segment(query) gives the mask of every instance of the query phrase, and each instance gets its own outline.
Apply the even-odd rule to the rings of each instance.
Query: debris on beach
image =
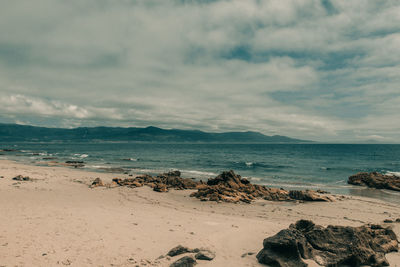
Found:
[[[348,178],[348,184],[363,186],[367,186],[371,188],[381,189],[385,189],[397,191],[400,191],[400,177],[398,176],[386,174],[387,175],[376,172],[370,172],[372,173],[365,172],[361,172],[354,175],[353,175]]]
[[[390,227],[385,227],[378,225],[364,225],[359,227],[337,226],[329,226],[325,228],[323,226],[315,225],[312,221],[306,220],[299,220],[295,224],[291,224],[288,229],[282,230],[274,236],[264,239],[263,244],[263,249],[257,254],[257,258],[260,263],[275,266],[289,267],[308,266],[302,259],[311,259],[323,266],[359,266],[363,265],[376,266],[388,266],[389,264],[385,256],[386,253],[398,251],[398,241],[396,235]]]
[[[29,181],[33,180],[31,178],[27,176],[17,175],[17,176],[12,178],[12,180],[19,181]]]
[[[203,201],[218,201],[236,203],[241,202],[250,203],[254,200],[259,199],[263,199],[273,201],[291,201],[295,200],[304,201],[323,201],[327,202],[334,201],[334,198],[328,195],[322,194],[312,190],[298,191],[289,191],[282,189],[274,188],[270,188],[262,185],[252,184],[246,179],[236,174],[232,170],[230,171],[224,172],[213,179],[209,179],[206,184],[199,186],[197,192],[193,192],[190,196],[195,197]]]

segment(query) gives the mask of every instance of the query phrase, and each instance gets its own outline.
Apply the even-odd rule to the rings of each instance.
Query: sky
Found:
[[[36,0],[4,1],[0,10],[0,122],[55,127],[105,126],[142,127],[151,125],[164,128],[195,129],[212,132],[235,131],[258,131],[268,135],[280,135],[325,142],[361,142],[367,140],[392,143],[400,143],[400,0],[203,0]]]

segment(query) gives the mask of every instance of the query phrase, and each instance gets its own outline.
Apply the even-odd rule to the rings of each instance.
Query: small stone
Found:
[[[198,252],[195,256],[196,259],[201,260],[205,260],[210,261],[214,259],[215,257],[215,253],[211,251],[207,250],[200,250],[200,252]]]
[[[175,247],[170,250],[167,254],[167,255],[172,257],[182,254],[190,252],[191,252],[193,251],[188,248],[181,245],[179,245]]]
[[[102,186],[104,186],[104,184],[100,178],[97,178],[92,182],[91,187],[92,188]]]
[[[197,264],[196,260],[189,256],[185,256],[171,264],[170,267],[191,267],[196,265]]]
[[[154,188],[153,189],[154,191],[159,192],[168,192],[168,189],[166,185],[164,184],[156,184]]]
[[[21,181],[30,181],[31,179],[30,177],[26,176],[25,177],[21,175],[17,175],[16,177],[12,178],[12,180]]]

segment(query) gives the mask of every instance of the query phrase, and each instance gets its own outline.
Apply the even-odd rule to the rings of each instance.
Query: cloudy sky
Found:
[[[167,128],[196,129],[208,131],[254,130],[269,135],[277,134],[322,141],[339,141],[376,140],[386,142],[400,142],[400,1],[396,0],[211,0],[71,0],[67,1],[55,0],[3,1],[0,11],[0,121],[56,127],[69,127],[102,125],[119,126],[155,126]]]

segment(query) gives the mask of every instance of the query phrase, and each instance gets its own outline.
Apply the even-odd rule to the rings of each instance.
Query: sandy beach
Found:
[[[193,190],[172,190],[167,193],[157,193],[147,186],[133,189],[125,187],[105,188],[107,187],[88,188],[96,176],[109,183],[114,177],[125,178],[129,176],[106,173],[98,173],[62,167],[43,167],[26,165],[4,160],[0,160],[0,206],[0,266],[159,266],[168,266],[181,256],[158,258],[177,245],[183,245],[192,248],[207,248],[215,252],[216,256],[213,261],[198,261],[198,266],[261,266],[255,256],[262,247],[263,239],[274,234],[300,219],[309,219],[324,226],[331,224],[336,225],[357,226],[368,223],[383,223],[383,220],[400,218],[400,205],[362,197],[349,196],[331,203],[309,203],[275,202],[260,200],[250,204],[242,204],[203,202],[189,196]],[[389,253],[387,258],[392,266],[400,266],[400,253]],[[34,181],[15,181],[11,179],[17,175],[29,176]],[[392,223],[395,233],[400,237],[400,223]],[[309,260],[310,266],[318,266]],[[242,256],[249,252],[253,255]]]

